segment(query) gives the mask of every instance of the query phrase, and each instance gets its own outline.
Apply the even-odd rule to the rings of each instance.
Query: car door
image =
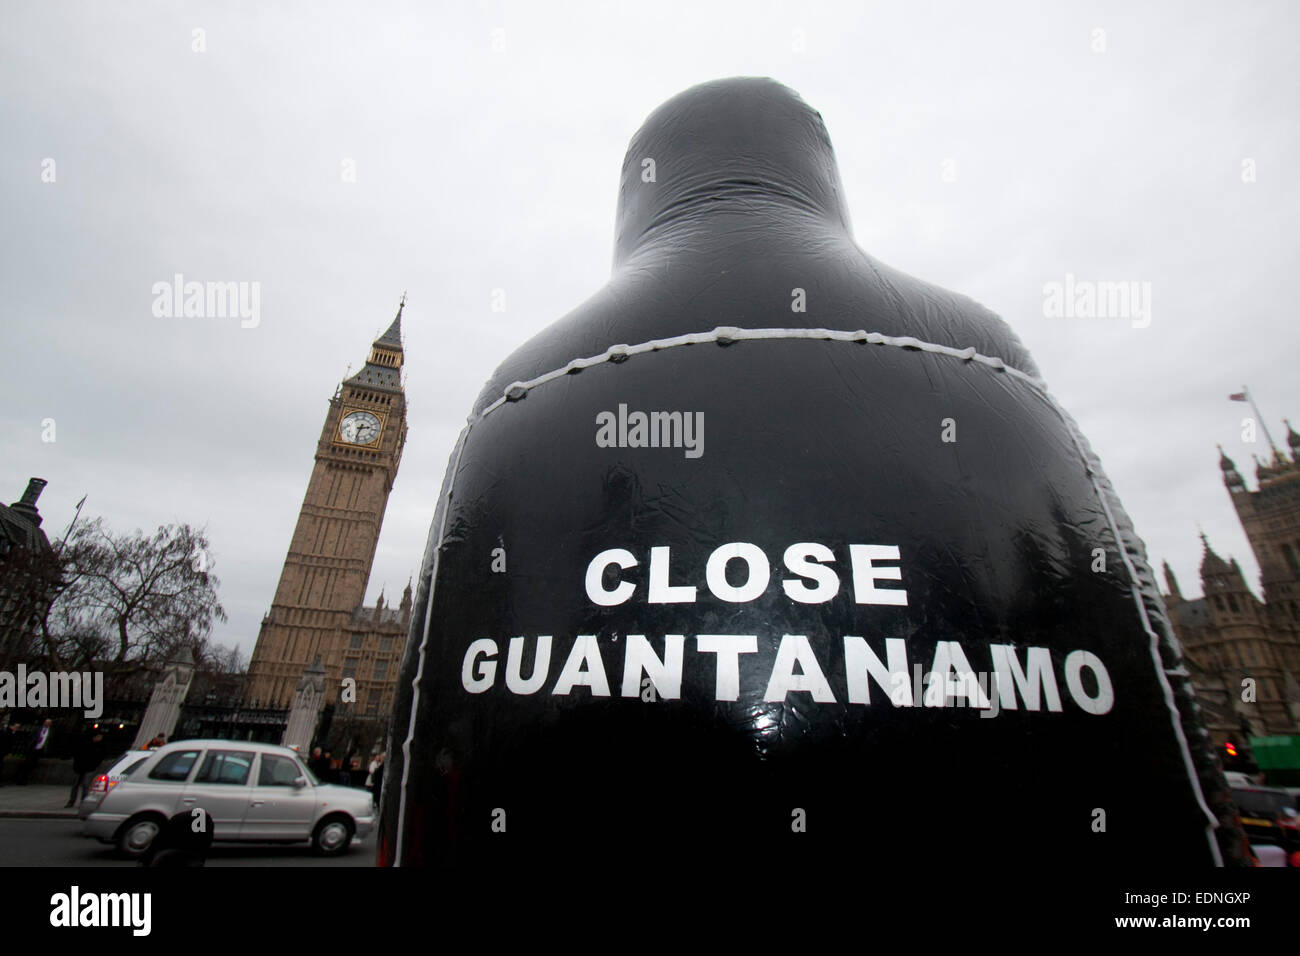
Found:
[[[146,777],[132,776],[132,786],[120,784],[107,794],[101,804],[109,812],[133,813],[146,809],[161,809],[169,818],[184,809],[182,801],[187,782],[197,766],[202,752],[202,748],[183,748],[165,754],[149,771]],[[140,787],[133,786],[137,779],[146,786]]]
[[[182,801],[183,808],[190,810],[201,808],[213,816],[213,840],[234,840],[240,838],[242,825],[252,794],[252,773],[256,756],[254,751],[240,750],[233,748],[210,748],[205,752],[198,771],[186,786]]]
[[[243,839],[281,840],[286,839],[309,839],[315,815],[316,803],[315,789],[310,782],[300,787],[294,785],[294,780],[306,775],[296,761],[287,756],[262,752],[260,756],[257,776],[242,829]]]

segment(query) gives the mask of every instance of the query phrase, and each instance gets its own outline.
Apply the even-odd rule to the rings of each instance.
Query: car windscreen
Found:
[[[295,760],[303,776],[314,786],[320,786],[323,782],[300,760]]]

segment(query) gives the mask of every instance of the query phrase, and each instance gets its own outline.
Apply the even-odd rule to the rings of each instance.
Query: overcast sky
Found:
[[[376,555],[367,604],[386,586],[393,603],[418,567],[447,457],[482,382],[514,347],[585,299],[609,277],[618,174],[627,140],[656,105],[694,83],[732,75],[769,75],[791,86],[824,116],[836,149],[858,244],[894,267],[968,295],[1004,316],[1033,353],[1050,388],[1089,436],[1157,565],[1168,558],[1187,593],[1200,594],[1198,522],[1221,555],[1238,557],[1254,588],[1259,574],[1220,478],[1215,443],[1222,443],[1254,487],[1252,447],[1240,438],[1244,406],[1226,398],[1248,383],[1279,443],[1285,414],[1300,417],[1294,284],[1300,250],[1295,45],[1300,19],[1295,3],[922,3],[466,3],[70,3],[0,4],[0,499],[16,501],[31,475],[51,482],[39,503],[51,538],[63,533],[79,500],[119,531],[182,520],[208,527],[229,620],[213,636],[250,652],[283,564],[328,401],[350,362],[355,371],[408,289],[405,325],[410,434]],[[178,273],[192,280],[260,282],[260,325],[243,329],[238,318],[155,318],[153,285]],[[1151,282],[1150,327],[1122,319],[1045,318],[1043,287],[1065,278]],[[492,290],[505,290],[506,312],[492,311]],[[53,418],[56,441],[42,442],[43,420]]]

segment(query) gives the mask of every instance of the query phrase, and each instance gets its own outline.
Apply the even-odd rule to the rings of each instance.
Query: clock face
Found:
[[[340,426],[340,433],[343,440],[351,444],[366,445],[373,443],[379,436],[381,424],[378,418],[369,412],[361,411],[355,411],[345,416],[342,420]]]

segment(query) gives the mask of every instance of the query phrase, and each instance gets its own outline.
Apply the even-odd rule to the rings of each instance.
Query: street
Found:
[[[0,867],[136,867],[136,861],[117,856],[112,847],[81,835],[81,820],[66,818],[42,819],[22,818],[2,818],[0,822]],[[374,841],[370,839],[355,840],[347,852],[336,858],[325,858],[315,855],[307,845],[297,846],[221,844],[214,845],[205,864],[210,867],[373,867],[375,863]]]

